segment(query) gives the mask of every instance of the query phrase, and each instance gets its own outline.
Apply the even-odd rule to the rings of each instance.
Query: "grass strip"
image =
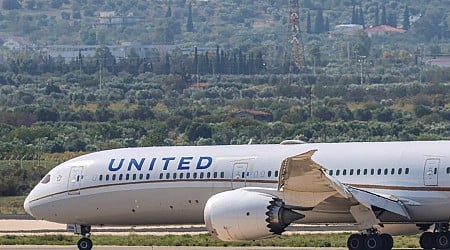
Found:
[[[304,247],[322,247],[326,246],[339,247],[345,247],[349,233],[334,233],[332,234],[314,234],[294,235],[275,237],[261,240],[241,242],[225,242],[215,239],[208,234],[192,235],[166,235],[162,236],[146,235],[136,235],[132,234],[125,236],[115,236],[101,235],[97,236],[93,235],[92,239],[95,245],[137,246],[216,246],[220,247],[235,246],[253,246]],[[0,245],[75,245],[80,236],[55,235],[23,236],[12,235],[0,236]],[[411,236],[394,236],[395,248],[415,248],[419,247],[419,235]]]

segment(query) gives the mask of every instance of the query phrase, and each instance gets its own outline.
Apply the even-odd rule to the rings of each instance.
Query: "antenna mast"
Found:
[[[287,51],[289,60],[289,74],[299,71],[305,64],[304,46],[303,45],[299,19],[300,15],[299,10],[299,0],[289,0],[289,35],[288,42],[289,46]]]

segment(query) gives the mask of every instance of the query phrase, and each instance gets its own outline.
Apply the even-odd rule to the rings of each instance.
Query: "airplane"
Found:
[[[23,205],[27,213],[38,219],[67,224],[69,230],[82,236],[77,245],[80,250],[92,249],[91,226],[103,226],[169,224],[192,224],[205,223],[209,233],[223,241],[236,241],[255,240],[282,234],[291,223],[322,224],[353,223],[358,232],[348,236],[347,247],[351,250],[384,250],[393,248],[393,234],[421,233],[420,246],[425,249],[450,249],[450,141],[315,143],[288,140],[279,144],[255,145],[186,146],[131,148],[115,149],[91,153],[74,158],[55,167],[36,185],[26,198]]]

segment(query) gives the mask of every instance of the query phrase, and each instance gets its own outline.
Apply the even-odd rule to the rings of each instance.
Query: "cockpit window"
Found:
[[[41,181],[42,184],[46,184],[50,182],[50,175],[46,175]]]

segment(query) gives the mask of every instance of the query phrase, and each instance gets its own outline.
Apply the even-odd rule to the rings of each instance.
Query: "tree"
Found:
[[[168,8],[166,12],[165,18],[166,17],[167,18],[172,16],[172,12],[171,5],[169,2]]]
[[[190,1],[189,6],[188,13],[188,17],[186,27],[187,32],[194,32],[194,28],[192,16],[192,4]]]
[[[387,23],[387,16],[385,4],[383,3],[381,7],[381,17],[380,24],[382,25],[386,25]]]
[[[308,10],[307,14],[306,23],[306,31],[308,34],[312,33],[311,26],[311,20],[310,13]]]
[[[381,25],[380,24],[380,19],[379,12],[379,8],[378,4],[376,4],[374,16],[375,22],[375,26]]]
[[[315,22],[315,26],[314,31],[316,33],[323,33],[325,29],[324,28],[324,22],[323,11],[320,7],[317,11]]]
[[[188,140],[192,142],[198,139],[199,138],[211,138],[212,134],[212,130],[210,126],[208,124],[200,122],[194,122],[186,128],[186,133]]]
[[[390,13],[392,14],[389,14],[388,22],[387,23],[388,25],[393,27],[397,27],[397,17],[395,13]]]
[[[115,63],[115,58],[108,47],[101,45],[103,46],[98,47],[95,53],[94,58],[96,58],[98,63],[100,64],[99,66],[107,68],[111,73],[113,71],[113,67]]]
[[[426,41],[429,41],[434,38],[439,38],[442,34],[441,27],[440,25],[445,16],[446,16],[442,10],[437,9],[433,10],[428,10],[418,21],[414,23],[411,30],[414,32],[417,37]]]
[[[3,0],[2,4],[2,8],[5,10],[21,9],[22,6],[21,5],[17,0]]]
[[[361,7],[359,10],[359,14],[358,18],[359,16],[359,21],[358,23],[363,26],[364,29],[365,27],[365,22],[363,10]]]
[[[403,15],[403,29],[405,30],[409,30],[410,26],[410,23],[409,19],[410,15],[408,6],[406,5]]]
[[[352,10],[352,14],[351,23],[353,24],[357,24],[358,22],[358,20],[355,6],[354,4]]]
[[[325,32],[329,32],[330,30],[329,18],[327,17],[325,17],[325,22],[324,26]]]

